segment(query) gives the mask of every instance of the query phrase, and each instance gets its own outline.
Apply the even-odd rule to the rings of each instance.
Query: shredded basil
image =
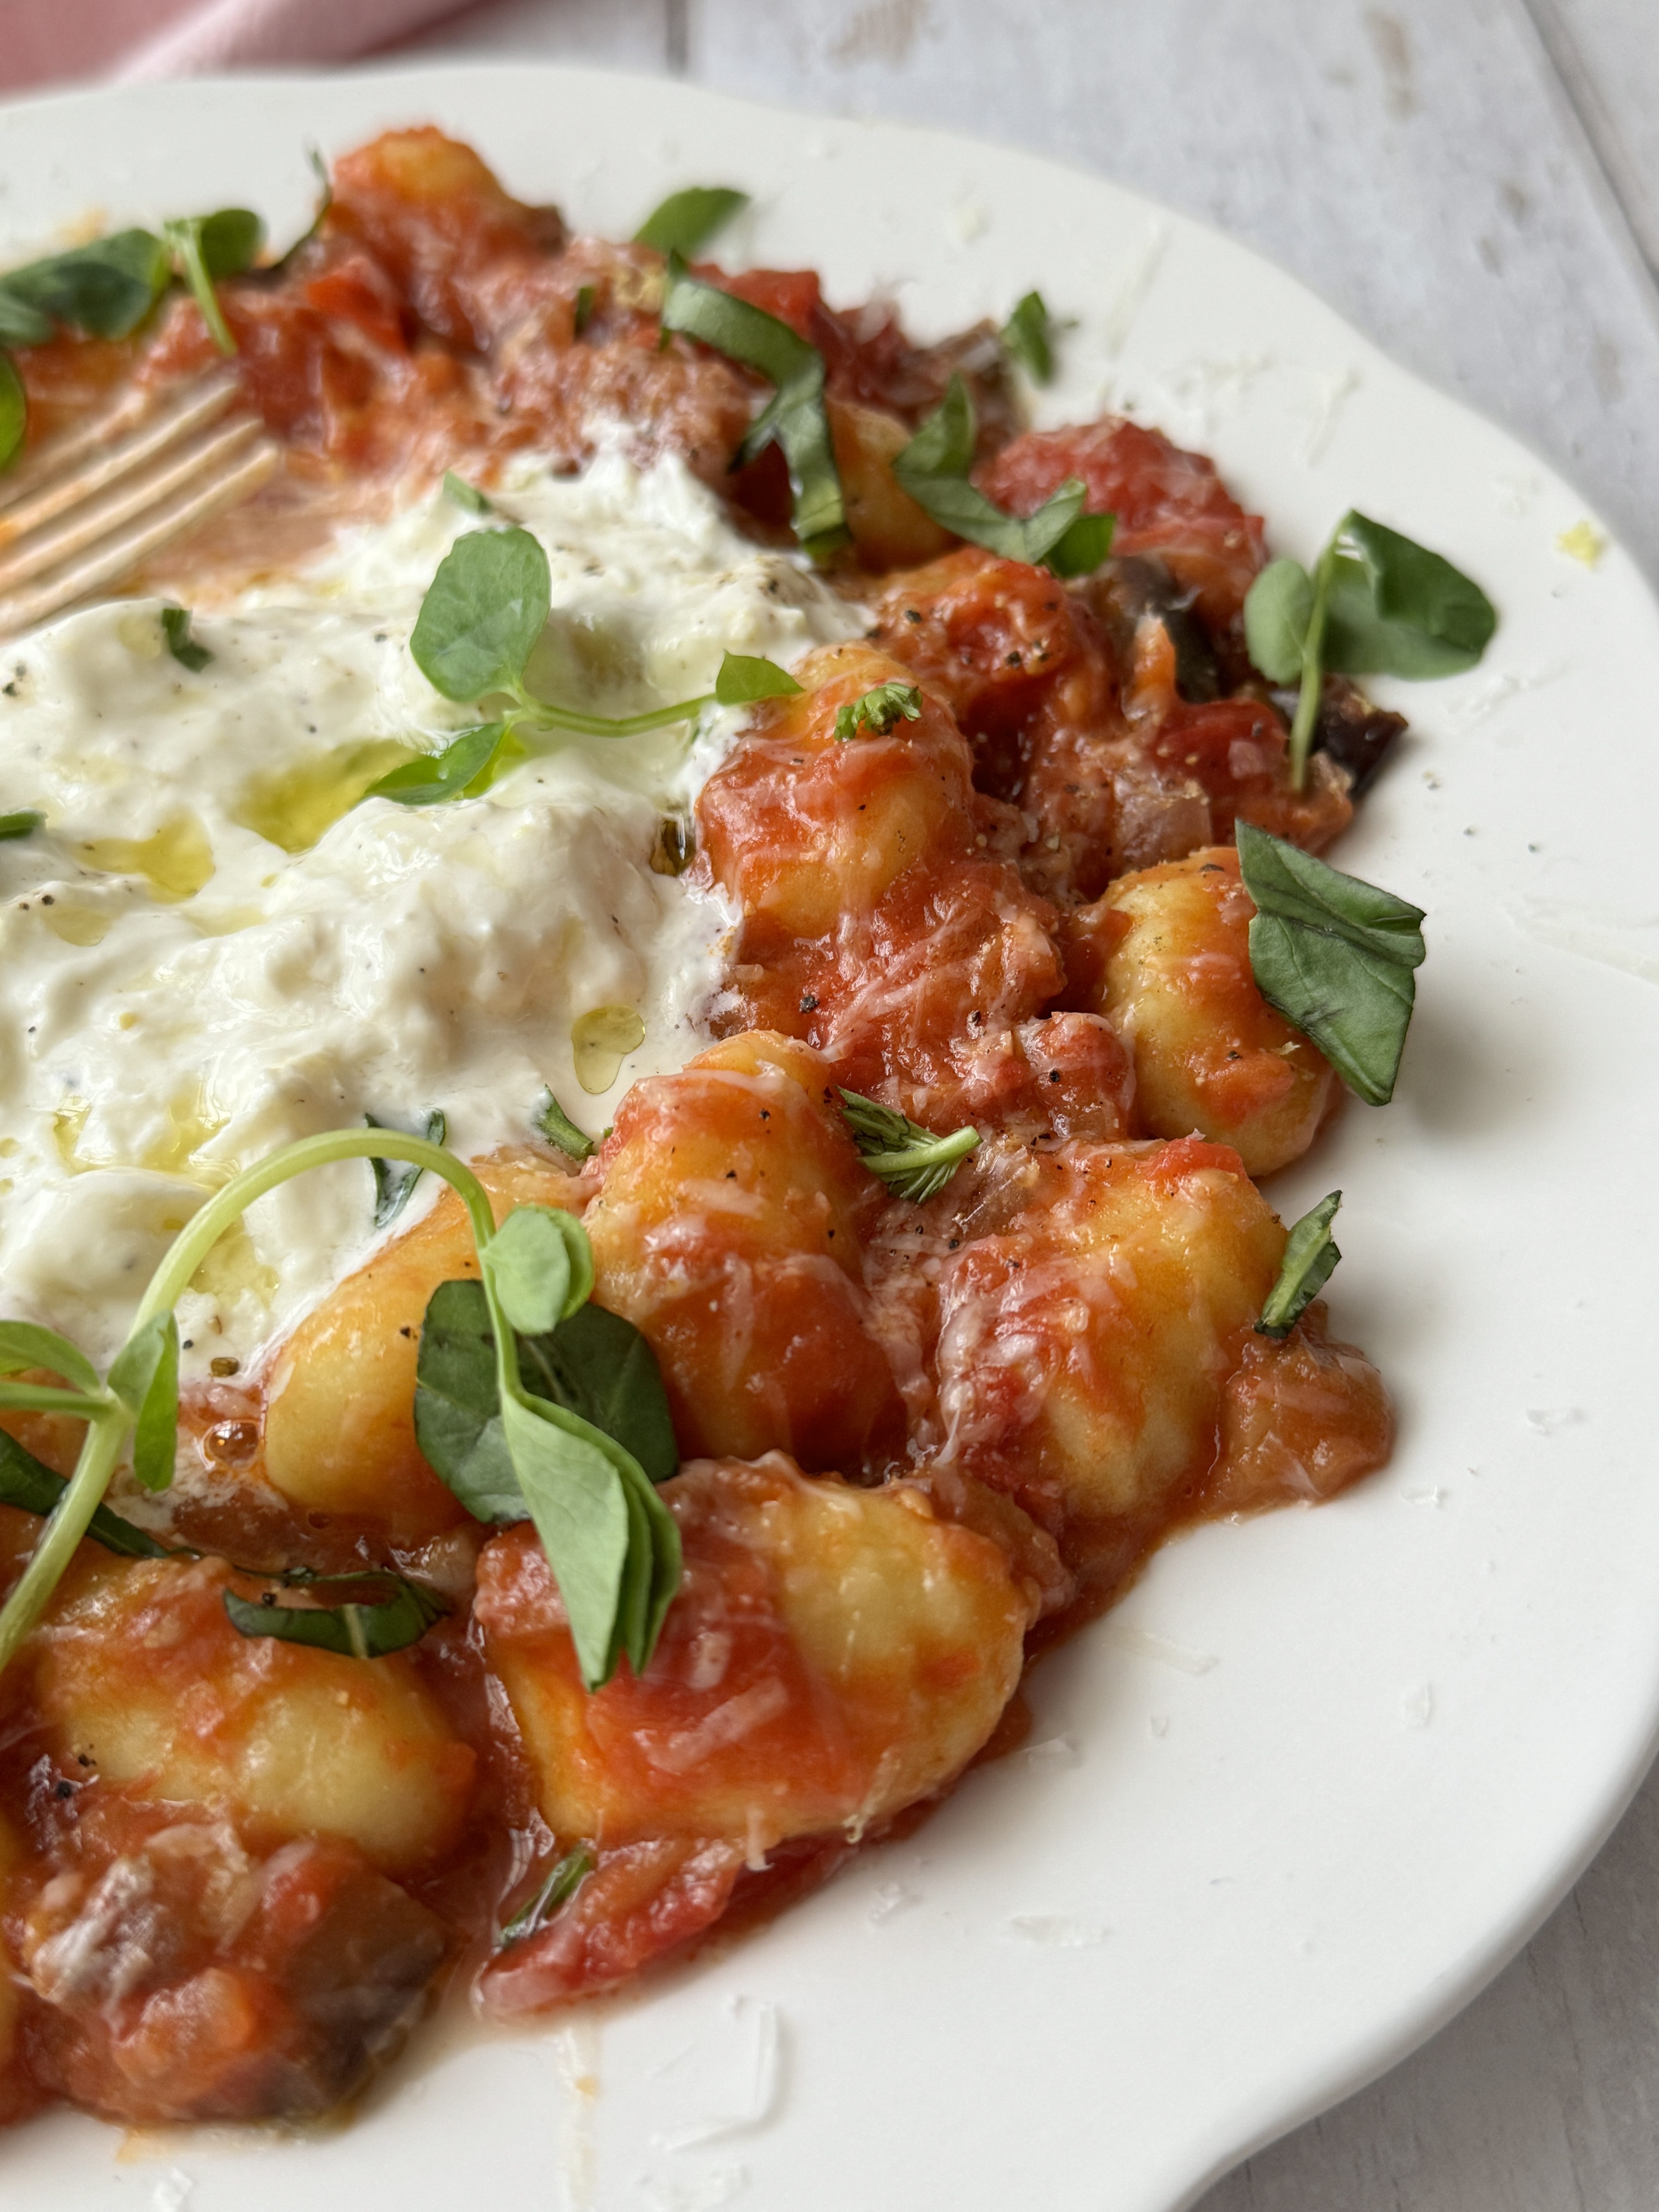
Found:
[[[1263,1306],[1255,1328],[1258,1334],[1274,1340],[1284,1340],[1329,1278],[1342,1255],[1330,1234],[1330,1225],[1340,1205],[1342,1194],[1339,1189],[1328,1194],[1293,1224],[1289,1233],[1279,1273]]]
[[[66,1480],[45,1466],[7,1433],[0,1430],[0,1504],[45,1518],[53,1513],[68,1486]],[[93,1512],[87,1533],[104,1548],[119,1556],[137,1559],[156,1559],[172,1556],[167,1547],[128,1521],[100,1504]]]
[[[1005,351],[1039,385],[1047,385],[1053,378],[1052,320],[1040,293],[1033,289],[1020,299],[1000,333]]]
[[[757,373],[775,386],[774,398],[750,426],[734,458],[733,467],[750,463],[775,440],[783,452],[792,486],[794,531],[803,548],[814,560],[824,560],[851,541],[824,400],[825,369],[822,356],[783,322],[723,289],[690,276],[679,254],[670,252],[661,327],[697,339]]]
[[[1361,1097],[1372,1105],[1386,1104],[1392,1095],[1415,996],[1415,970],[1425,958],[1421,908],[1348,875],[1243,821],[1236,830],[1243,880],[1258,910],[1249,927],[1249,945],[1253,973],[1263,996],[1316,1045]]]
[[[921,719],[921,695],[917,686],[899,681],[891,681],[875,687],[837,710],[835,728],[837,739],[845,743],[856,738],[861,728],[880,736],[889,733],[901,718],[913,721]]]
[[[579,287],[575,297],[573,313],[573,331],[575,337],[582,336],[591,323],[596,306],[596,290],[591,284]]]
[[[233,1626],[244,1638],[279,1639],[364,1660],[383,1657],[416,1644],[449,1609],[432,1590],[388,1571],[372,1570],[327,1577],[295,1569],[279,1578],[283,1586],[319,1589],[349,1586],[386,1590],[390,1595],[370,1602],[343,1602],[334,1607],[284,1606],[270,1592],[260,1601],[250,1601],[230,1590],[222,1592],[223,1607]]]
[[[161,623],[167,649],[175,660],[192,672],[200,672],[212,659],[213,654],[191,635],[192,616],[190,611],[173,604],[161,608]]]
[[[979,1146],[979,1132],[970,1125],[940,1138],[894,1109],[860,1094],[842,1089],[842,1110],[864,1164],[900,1198],[916,1203],[926,1202],[945,1187],[964,1158]]]
[[[1086,489],[1080,477],[1069,477],[1034,514],[1021,519],[1000,509],[970,481],[976,436],[975,410],[960,374],[953,376],[945,398],[894,460],[894,474],[902,489],[937,522],[959,537],[1008,558],[1048,567],[1063,577],[1090,573],[1104,560],[1110,549],[1115,517],[1083,514]]]
[[[420,1166],[410,1164],[394,1165],[387,1160],[376,1158],[370,1159],[375,1196],[372,1223],[376,1231],[387,1227],[404,1210],[422,1172]],[[426,1143],[441,1146],[447,1139],[447,1119],[441,1109],[433,1109],[427,1115],[422,1133]],[[394,1127],[366,1113],[364,1121],[370,1129],[391,1129]]]
[[[492,503],[483,491],[452,471],[445,473],[441,488],[444,495],[453,504],[472,514],[483,516],[495,512]]]
[[[656,208],[635,234],[635,241],[664,253],[691,258],[749,204],[749,194],[730,188],[689,187],[668,197]]]
[[[498,1934],[500,1948],[534,1934],[572,1897],[594,1866],[593,1856],[586,1846],[578,1846],[556,1861],[532,1899],[501,1927]]]

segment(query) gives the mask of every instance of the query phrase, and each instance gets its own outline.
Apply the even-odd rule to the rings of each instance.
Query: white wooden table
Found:
[[[682,75],[714,88],[805,106],[957,126],[1094,167],[1256,244],[1307,281],[1400,359],[1510,427],[1565,469],[1659,578],[1659,0],[494,0],[421,44],[458,52],[522,51]],[[1650,2212],[1659,2206],[1659,1777],[1655,1777],[1568,1903],[1479,2002],[1415,2057],[1350,2102],[1249,2162],[1207,2197],[1201,2212]]]

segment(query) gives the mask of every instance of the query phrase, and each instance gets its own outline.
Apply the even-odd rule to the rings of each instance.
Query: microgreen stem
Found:
[[[1322,552],[1313,573],[1313,597],[1304,646],[1300,690],[1290,738],[1291,787],[1299,793],[1305,787],[1308,761],[1322,690],[1324,637],[1338,543],[1334,535]]]
[[[350,1158],[398,1158],[433,1171],[453,1186],[467,1212],[475,1243],[481,1253],[495,1232],[494,1210],[482,1182],[452,1153],[437,1145],[393,1130],[325,1132],[279,1149],[233,1180],[190,1219],[156,1270],[134,1316],[133,1332],[175,1304],[213,1246],[256,1200],[292,1177],[313,1168]],[[112,1399],[100,1408],[88,1398],[81,1406],[93,1409],[77,1464],[25,1571],[0,1612],[0,1674],[9,1663],[43,1612],[108,1488],[133,1417]],[[521,1395],[515,1340],[487,1285],[504,1385]]]
[[[182,264],[181,271],[195,299],[212,340],[222,355],[234,356],[238,349],[224,318],[205,259],[200,222],[186,221],[167,226],[167,234]]]
[[[716,701],[714,692],[628,718],[608,718],[587,715],[538,700],[519,684],[513,687],[519,706],[504,719],[507,731],[514,733],[527,729],[547,729],[603,738],[628,738],[690,720]]]

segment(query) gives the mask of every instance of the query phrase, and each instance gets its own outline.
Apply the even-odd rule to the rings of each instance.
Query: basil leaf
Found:
[[[945,398],[895,459],[892,471],[902,489],[934,520],[960,538],[1012,559],[1038,565],[1059,545],[1080,515],[1087,492],[1080,478],[1069,478],[1029,518],[1014,517],[995,506],[969,479],[975,443],[975,419],[972,402],[960,374],[952,376]]]
[[[485,515],[495,512],[492,503],[483,492],[453,471],[447,471],[442,481],[442,494],[453,504],[475,515]]]
[[[1360,1097],[1375,1106],[1387,1103],[1393,1091],[1414,1000],[1414,970],[1425,958],[1421,909],[1347,874],[1242,821],[1236,831],[1243,880],[1258,909],[1248,933],[1252,969],[1262,996],[1315,1043]]]
[[[1384,672],[1416,679],[1460,672],[1478,663],[1497,626],[1497,611],[1479,586],[1437,554],[1352,509],[1339,526],[1323,657],[1325,666],[1346,673]]]
[[[200,672],[213,659],[212,653],[191,636],[192,617],[190,611],[179,606],[169,605],[161,608],[161,622],[168,651],[174,659],[191,672]]]
[[[979,1146],[978,1130],[969,1125],[945,1137],[937,1137],[896,1110],[862,1095],[843,1089],[840,1091],[842,1111],[864,1164],[900,1198],[920,1204],[937,1194],[948,1183],[962,1159]]]
[[[9,280],[0,278],[0,344],[35,346],[51,341],[56,327],[51,318],[9,288]]]
[[[13,1374],[29,1369],[44,1369],[93,1394],[103,1388],[95,1369],[76,1346],[56,1332],[38,1325],[10,1320],[0,1322],[0,1374]]]
[[[593,1282],[592,1251],[586,1233],[573,1215],[561,1209],[531,1204],[515,1205],[480,1254],[482,1267],[507,1319],[516,1333],[531,1335],[550,1330],[577,1310],[590,1295]]]
[[[223,1607],[232,1624],[244,1638],[278,1639],[366,1660],[386,1656],[416,1644],[449,1609],[433,1592],[394,1573],[377,1571],[352,1575],[304,1577],[310,1589],[337,1584],[390,1588],[392,1594],[382,1601],[326,1607],[285,1607],[271,1598],[253,1602],[227,1589],[222,1594]]]
[[[20,373],[9,354],[0,350],[0,470],[9,465],[23,445],[27,422],[27,395]]]
[[[170,255],[162,240],[144,230],[133,228],[9,271],[3,281],[6,294],[41,314],[96,337],[118,339],[128,335],[145,319],[165,290],[172,272]]]
[[[1039,291],[1028,292],[1017,304],[1000,334],[1005,351],[1037,383],[1043,386],[1051,380],[1054,371],[1051,319]]]
[[[0,1504],[43,1517],[52,1515],[68,1485],[66,1480],[42,1464],[7,1433],[0,1430]],[[109,1552],[122,1557],[155,1559],[172,1556],[170,1551],[147,1533],[100,1505],[95,1509],[87,1533]]]
[[[533,1406],[509,1396],[502,1401],[500,1417],[509,1456],[558,1586],[585,1686],[598,1689],[613,1673],[618,1658],[624,1582],[630,1551],[629,1492],[614,1455],[619,1449],[567,1413],[538,1400]]]
[[[1112,514],[1079,513],[1045,556],[1045,565],[1057,576],[1066,579],[1092,574],[1109,556],[1115,535],[1116,517]]]
[[[173,1479],[177,1457],[179,1337],[173,1313],[169,1310],[153,1317],[133,1333],[108,1370],[108,1387],[135,1419],[133,1455],[135,1476],[143,1486],[154,1492],[167,1489]]]
[[[1288,684],[1302,676],[1314,599],[1313,583],[1301,564],[1289,558],[1273,561],[1255,577],[1246,596],[1243,611],[1247,648],[1253,665],[1273,683]]]
[[[0,815],[0,842],[27,837],[44,824],[45,817],[38,811],[27,810]]]
[[[438,752],[403,763],[371,784],[363,794],[365,798],[383,798],[404,805],[422,806],[437,804],[465,796],[477,796],[486,787],[480,781],[495,766],[507,735],[505,724],[498,721],[474,726],[459,733]]]
[[[418,1352],[413,1424],[419,1449],[441,1480],[471,1515],[482,1522],[505,1524],[526,1519],[528,1510],[507,1448],[500,1419],[495,1341],[483,1284],[466,1279],[440,1284],[428,1303]]]
[[[835,726],[836,738],[843,743],[854,740],[862,727],[878,735],[887,735],[901,718],[913,721],[921,719],[921,694],[915,685],[893,680],[876,687],[837,710]]]
[[[457,540],[440,566],[423,600],[410,641],[411,655],[441,695],[460,702],[515,688],[549,616],[551,577],[545,552],[528,531],[514,528],[471,532]]]
[[[544,1090],[531,1123],[537,1132],[572,1158],[579,1162],[587,1159],[597,1150],[596,1141],[587,1136],[568,1118],[550,1088]]]
[[[588,1302],[547,1334],[520,1340],[520,1365],[527,1389],[567,1408],[623,1445],[653,1485],[669,1480],[679,1469],[678,1447],[658,1362],[648,1340],[624,1317]]]
[[[635,235],[635,242],[666,254],[676,253],[690,258],[749,204],[749,194],[730,188],[689,187],[668,197],[653,210]]]
[[[764,377],[775,386],[775,398],[750,426],[732,465],[750,462],[775,439],[783,451],[792,486],[793,527],[804,550],[814,559],[823,559],[848,542],[844,501],[824,404],[825,366],[819,353],[777,318],[688,273],[678,253],[670,252],[661,328],[696,338]]]
[[[1279,1273],[1263,1306],[1256,1328],[1257,1334],[1276,1340],[1284,1340],[1331,1275],[1341,1255],[1328,1231],[1343,1195],[1338,1189],[1323,1199],[1291,1228]]]
[[[769,698],[800,695],[803,687],[782,668],[764,657],[738,655],[726,652],[716,678],[714,697],[722,706],[746,704]]]
[[[537,1932],[574,1895],[595,1864],[592,1852],[585,1844],[573,1850],[556,1861],[532,1899],[500,1928],[498,1943],[502,1948]]]
[[[370,1161],[376,1195],[372,1220],[374,1230],[384,1229],[402,1212],[424,1170],[417,1164],[374,1158]],[[447,1138],[447,1118],[441,1109],[434,1109],[428,1114],[421,1133],[429,1144],[442,1146]],[[366,1113],[365,1124],[372,1129],[396,1128]]]

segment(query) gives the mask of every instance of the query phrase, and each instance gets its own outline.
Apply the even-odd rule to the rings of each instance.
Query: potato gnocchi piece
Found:
[[[221,1597],[227,1587],[256,1596],[260,1587],[219,1560],[114,1562],[86,1549],[33,1641],[33,1707],[49,1749],[69,1768],[166,1803],[213,1808],[262,1844],[310,1834],[348,1840],[385,1872],[413,1870],[439,1857],[455,1841],[468,1809],[477,1757],[453,1733],[411,1661],[400,1656],[368,1662],[276,1639],[242,1637],[228,1621]]]
[[[662,1488],[685,1546],[685,1579],[645,1677],[624,1671],[599,1693],[585,1697],[553,1578],[532,1532],[520,1527],[494,1540],[481,1557],[477,1608],[489,1666],[503,1684],[519,1723],[542,1814],[557,1836],[663,1862],[647,1893],[684,1883],[690,1867],[714,1917],[743,1865],[757,1866],[777,1846],[817,1837],[854,1840],[951,1783],[988,1738],[1020,1677],[1024,1634],[1045,1601],[1043,1583],[989,1537],[942,1516],[923,1487],[908,1479],[873,1491],[805,1477],[780,1453],[755,1462],[697,1462]],[[589,1969],[564,1957],[556,1928],[503,1955],[524,2002],[544,2003],[576,1993]],[[690,1932],[682,1912],[664,1911],[676,1942]]]
[[[783,1449],[810,1469],[881,1461],[903,1447],[902,1409],[885,1356],[865,1328],[860,1232],[883,1200],[880,1188],[862,1165],[835,1103],[830,1069],[811,1049],[780,1036],[750,1032],[702,1055],[680,1072],[637,1083],[625,1097],[604,1156],[604,1188],[585,1219],[594,1248],[597,1302],[629,1318],[650,1340],[662,1369],[683,1455],[750,1457]]]
[[[328,2112],[401,2041],[423,2010],[426,1992],[448,1948],[441,1922],[344,1844],[305,1839],[255,1856],[225,1820],[185,1820],[116,1796],[105,1798],[80,1820],[69,1870],[41,1884],[23,1923],[23,1958],[31,1990],[29,2043],[40,2084],[103,2116],[131,2124],[305,2118]]]
[[[1147,1134],[1172,1139],[1196,1133],[1235,1148],[1251,1176],[1262,1176],[1300,1157],[1340,1097],[1339,1079],[1322,1054],[1263,1000],[1251,969],[1247,934],[1255,908],[1241,880],[1237,849],[1216,846],[1125,877],[1072,921],[1069,966],[1086,1006],[1107,1019],[1133,1053],[1136,1121]]]
[[[1228,1148],[1187,1139],[1175,1143],[1116,1147],[1067,1145],[1043,1160],[1015,1165],[1003,1189],[1003,1214],[943,1258],[938,1281],[936,1373],[943,1460],[1012,1496],[1059,1540],[1069,1563],[1097,1569],[1153,1520],[1168,1517],[1171,1499],[1206,1475],[1215,1457],[1224,1383],[1278,1272],[1285,1233]]]
[[[1036,1018],[1065,984],[1051,907],[1024,888],[1009,855],[1024,831],[1018,816],[974,790],[970,750],[945,708],[922,689],[918,718],[844,740],[836,732],[838,714],[882,684],[915,685],[915,672],[899,659],[852,644],[815,653],[798,669],[805,695],[764,707],[698,799],[699,842],[710,875],[741,908],[743,918],[727,968],[731,1000],[744,1024],[805,1039],[823,1052],[845,1086],[887,1098],[929,1127],[949,1127],[983,1116],[1029,1137],[1054,1127],[1105,1139],[1122,1134],[1128,1060],[1106,1024],[1080,1016],[1061,1061],[1073,1079],[1058,1095],[1048,1081],[1054,1063],[1034,1039]]]
[[[447,1188],[432,1211],[340,1284],[295,1330],[276,1354],[265,1389],[262,1465],[268,1480],[296,1507],[368,1520],[404,1540],[416,1540],[465,1522],[465,1511],[428,1467],[415,1440],[412,1411],[420,1331],[428,1298],[440,1283],[478,1273],[473,1243],[459,1200]],[[526,1149],[472,1164],[491,1198],[497,1219],[518,1202],[576,1208],[585,1192],[545,1154]]]

